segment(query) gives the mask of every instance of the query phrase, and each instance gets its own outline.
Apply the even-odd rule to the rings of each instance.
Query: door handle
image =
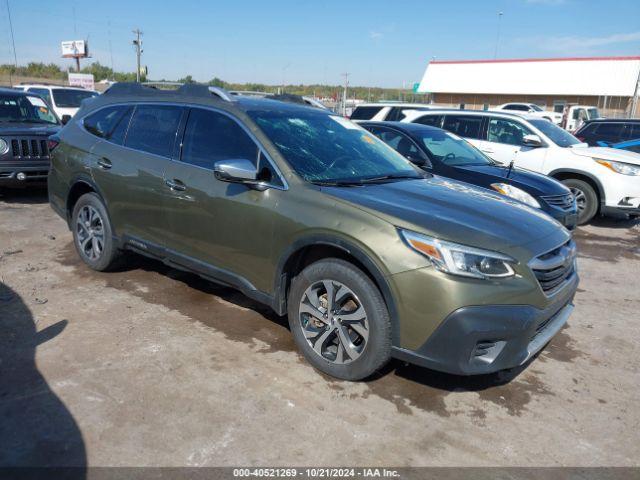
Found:
[[[111,161],[106,158],[102,158],[97,161],[97,165],[101,168],[105,170],[112,168],[112,164]]]
[[[175,180],[166,180],[165,183],[172,191],[185,191],[186,187],[184,183],[179,180],[173,179]]]
[[[494,151],[489,149],[481,149],[482,152],[487,153],[494,153]]]

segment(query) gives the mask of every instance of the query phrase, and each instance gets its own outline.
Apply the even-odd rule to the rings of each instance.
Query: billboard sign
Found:
[[[77,40],[75,41],[65,41],[61,42],[62,56],[66,58],[84,57],[88,57],[88,46],[84,40]]]
[[[84,88],[90,90],[94,90],[95,85],[94,78],[93,74],[72,73],[69,71],[68,76],[69,85],[71,86]]]

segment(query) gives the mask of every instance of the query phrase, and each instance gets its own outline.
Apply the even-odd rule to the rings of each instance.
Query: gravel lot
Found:
[[[168,268],[159,263],[135,257],[125,271],[104,274],[93,272],[79,262],[65,223],[50,210],[44,193],[18,192],[0,198],[0,465],[184,466],[189,465],[375,465],[640,466],[640,355],[640,300],[638,276],[640,271],[640,222],[601,220],[577,232],[582,280],[570,324],[536,358],[522,369],[486,377],[466,378],[445,375],[395,362],[377,378],[363,384],[334,381],[312,370],[296,352],[284,319],[232,290]]]

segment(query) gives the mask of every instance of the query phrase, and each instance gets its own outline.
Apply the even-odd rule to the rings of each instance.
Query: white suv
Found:
[[[572,190],[577,200],[579,217],[578,223],[583,224],[589,221],[599,212],[603,214],[624,214],[636,216],[640,215],[640,155],[622,150],[599,147],[589,147],[561,128],[546,120],[532,116],[521,116],[502,112],[446,110],[432,110],[428,112],[420,111],[405,112],[406,116],[403,122],[420,123],[439,127],[463,137],[498,163],[510,164],[548,175],[559,180]]]
[[[529,115],[549,120],[558,125],[562,124],[563,117],[562,113],[545,110],[536,104],[530,103],[522,103],[512,102],[497,106],[495,110],[505,110],[511,113],[522,115],[522,114]]]
[[[73,117],[80,107],[81,101],[85,99],[97,96],[98,92],[81,88],[38,84],[22,84],[15,87],[15,88],[37,94],[47,101],[60,119],[65,123],[69,118]]]
[[[400,121],[404,118],[406,110],[421,111],[426,111],[437,107],[433,105],[409,103],[389,102],[382,102],[378,103],[366,103],[358,104],[353,111],[350,117],[352,121]]]

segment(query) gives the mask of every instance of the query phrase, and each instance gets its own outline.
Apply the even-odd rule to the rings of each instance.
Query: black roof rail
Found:
[[[210,98],[212,96],[216,96],[222,100],[231,102],[234,99],[225,90],[217,87],[213,87],[201,84],[190,83],[184,84],[172,82],[150,82],[146,83],[128,82],[119,82],[114,84],[105,91],[102,95],[164,95],[169,94]],[[172,89],[158,87],[177,87]]]

